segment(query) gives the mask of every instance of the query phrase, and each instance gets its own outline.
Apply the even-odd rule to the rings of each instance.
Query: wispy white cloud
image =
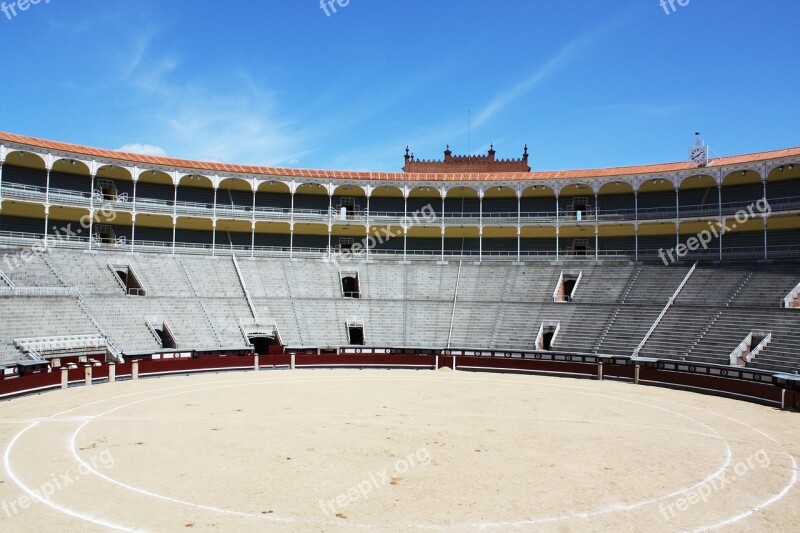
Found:
[[[117,149],[117,151],[159,157],[166,157],[166,152],[162,147],[147,144],[135,143],[126,144]]]
[[[592,33],[580,37],[567,44],[541,66],[528,78],[494,97],[476,116],[472,125],[477,128],[488,122],[509,105],[527,94],[537,86],[546,80],[571,61],[580,55],[580,53],[599,37],[600,33]]]
[[[154,45],[159,32],[151,28],[142,32],[121,64],[120,81],[136,89],[140,117],[152,124],[146,128],[147,139],[139,138],[137,144],[161,147],[173,156],[202,160],[282,166],[296,164],[301,156],[309,153],[307,139],[297,133],[293,120],[280,112],[277,97],[254,80],[246,72],[232,72],[205,79],[175,81],[181,66],[180,58]],[[218,78],[222,76],[235,83],[220,84]]]
[[[338,154],[329,164],[338,168],[366,169],[386,168],[386,161],[399,161],[397,167],[402,166],[402,150],[408,143],[415,150],[444,150],[443,140],[462,139],[467,145],[467,116],[452,119],[437,125],[428,125],[422,130],[405,132],[402,140],[380,141],[366,150],[362,147]],[[577,58],[594,43],[612,30],[620,22],[615,20],[611,24],[580,36],[564,46],[548,59],[526,79],[493,97],[482,109],[472,115],[472,126],[473,132],[489,122],[514,102],[524,97],[541,84],[557,74],[562,69]],[[489,142],[484,139],[477,146],[473,146],[473,153],[477,150],[485,152],[488,148]],[[498,143],[502,143],[502,139],[496,138],[489,140]],[[506,157],[518,157],[515,151]],[[461,152],[467,153],[467,147],[463,146]],[[515,150],[521,150],[522,146],[509,148]]]

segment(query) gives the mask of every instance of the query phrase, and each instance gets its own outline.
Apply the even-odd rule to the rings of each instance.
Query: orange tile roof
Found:
[[[296,178],[383,181],[525,181],[559,179],[581,179],[624,176],[692,170],[699,167],[689,162],[680,162],[613,168],[552,171],[536,171],[528,173],[502,173],[414,174],[379,172],[300,169],[207,162],[143,155],[89,147],[9,133],[0,132],[0,140],[50,150],[107,159],[136,164],[173,167],[195,171],[199,174],[209,171],[215,173],[235,173]],[[712,168],[730,165],[758,162],[785,157],[800,156],[800,147],[718,158],[711,161],[708,166]]]

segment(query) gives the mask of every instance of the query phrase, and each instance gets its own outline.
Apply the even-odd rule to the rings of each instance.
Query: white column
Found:
[[[252,229],[251,238],[251,258],[255,257],[254,256],[255,239],[256,217],[256,202],[257,188],[254,188],[253,195],[253,199],[251,215],[251,231]]]
[[[138,177],[135,177],[133,181],[133,205],[132,222],[131,245],[131,254],[135,251],[134,243],[135,239],[135,225],[137,210],[136,212],[137,189]],[[137,172],[134,170],[134,174]]]
[[[131,238],[131,252],[132,254],[135,250],[134,244],[135,238],[135,229],[136,215],[135,211],[132,215],[132,219]]]
[[[560,227],[560,213],[559,200],[559,196],[557,193],[555,197],[556,209],[556,260],[558,260],[560,253],[559,249]]]
[[[409,228],[407,222],[407,206],[408,200],[407,193],[404,189],[403,193],[404,195],[404,214],[403,218],[404,238],[403,261],[407,261],[407,246],[408,230]]]
[[[597,261],[599,258],[599,213],[598,194],[596,191],[595,195],[595,202],[594,206],[595,216],[595,260]]]
[[[366,238],[365,236],[366,242],[366,261],[369,262],[370,260],[370,238],[371,234],[369,225],[366,225],[365,230],[366,228]],[[377,239],[375,242],[376,242],[377,245]]]
[[[328,222],[328,233],[327,254],[330,259],[332,255],[332,227],[334,218],[333,211],[332,203],[333,191],[332,192],[333,187],[330,183],[329,194],[329,199]]]
[[[441,193],[442,195],[442,207],[441,238],[441,261],[444,262],[445,238],[445,200],[446,198],[445,193]]]
[[[137,206],[136,207],[137,197],[137,187],[138,179],[134,179],[133,182],[133,211],[136,212]]]
[[[48,164],[47,169],[46,180],[46,188],[45,211],[45,224],[44,243],[44,247],[46,251],[48,249],[49,215],[49,208],[50,206],[49,201],[50,179],[50,175],[51,169]]]
[[[718,214],[720,226],[721,228],[723,218],[722,207],[722,185],[718,183]],[[719,241],[719,257],[720,263],[723,259],[723,237],[722,232],[720,232]]]
[[[51,167],[48,165],[46,169],[46,196],[45,203],[49,205],[50,182],[51,172]]]
[[[763,217],[764,233],[764,260],[768,260],[768,217],[765,213]],[[767,181],[766,177],[762,178],[763,190],[763,197],[766,202],[767,200]]]
[[[680,243],[680,234],[679,230],[680,226],[680,222],[679,199],[679,187],[675,187],[676,203],[676,216],[675,220],[676,234],[676,250]]]
[[[255,241],[255,237],[256,223],[257,222],[253,221],[251,223],[251,258],[254,258]]]
[[[635,223],[634,227],[635,233],[635,261],[639,262],[638,261],[639,239],[639,234],[638,227],[639,223],[638,212],[638,190],[634,191],[635,203]]]
[[[294,208],[295,190],[291,190],[290,222],[290,259],[293,258],[293,247],[294,225]]]
[[[477,262],[482,263],[482,244],[483,222],[483,193],[479,191],[479,261]]]
[[[294,227],[294,222],[290,222],[290,259],[293,259],[293,247]]]
[[[48,237],[49,215],[49,205],[45,204],[45,214],[44,231],[45,229],[44,238],[44,247],[46,251],[48,248]]]
[[[482,263],[482,239],[483,227],[479,227],[479,259],[478,263]]]
[[[218,190],[218,186],[214,186],[213,197],[212,218],[215,219],[217,218],[217,212]]]
[[[91,188],[90,199],[90,206],[89,235],[89,250],[91,251],[93,247],[93,233],[94,211],[94,199],[95,183],[96,175],[93,173],[91,176],[91,180],[90,184]]]
[[[369,221],[370,215],[370,195],[371,194],[367,193],[366,198],[367,205],[366,210],[366,224],[367,246],[367,251],[366,260],[369,261],[370,259],[370,253],[369,238],[371,234],[371,229]]]
[[[0,211],[2,208],[2,183],[3,167],[3,163],[4,162],[0,161]]]
[[[172,248],[172,254],[175,255],[176,243],[176,235],[177,213],[177,194],[178,186],[177,182],[174,186],[173,214],[173,225]]]
[[[216,231],[217,221],[214,217],[214,219],[212,219],[212,257],[216,256],[215,255],[216,243]]]
[[[521,261],[521,191],[517,195],[518,203],[517,232],[517,262],[520,263]]]

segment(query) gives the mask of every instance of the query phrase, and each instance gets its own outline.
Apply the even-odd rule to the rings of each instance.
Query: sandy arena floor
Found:
[[[280,371],[153,379],[53,392],[0,404],[0,436],[3,466],[0,476],[0,531],[219,531],[474,530],[598,531],[755,530],[800,531],[800,496],[797,460],[800,450],[800,416],[746,403],[676,391],[617,383],[528,376],[421,371]]]

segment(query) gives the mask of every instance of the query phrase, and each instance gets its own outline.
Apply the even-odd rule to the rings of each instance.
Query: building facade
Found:
[[[619,168],[568,171],[529,171],[527,146],[521,160],[497,161],[493,148],[486,157],[453,156],[448,147],[443,161],[418,161],[407,151],[403,173],[360,172],[257,167],[142,156],[0,133],[0,244],[54,246],[125,251],[254,256],[324,257],[344,250],[357,252],[360,259],[510,261],[622,258],[638,261],[757,259],[800,257],[800,148],[715,159]]]

